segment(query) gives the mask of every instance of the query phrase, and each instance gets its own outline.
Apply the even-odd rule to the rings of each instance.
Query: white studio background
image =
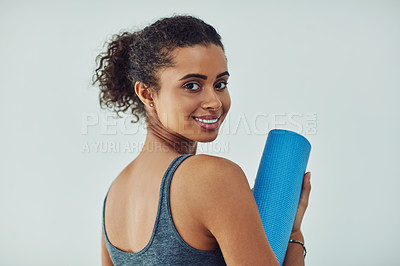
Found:
[[[227,158],[242,166],[252,187],[268,131],[274,128],[294,130],[306,136],[313,145],[307,170],[312,171],[312,189],[309,206],[302,227],[309,252],[305,261],[308,266],[333,265],[397,265],[400,258],[398,250],[400,209],[399,178],[397,167],[400,160],[399,124],[400,46],[400,1],[223,1],[183,1],[41,1],[0,1],[0,87],[2,98],[1,108],[0,209],[0,265],[100,265],[101,210],[106,191],[114,178],[138,153],[145,136],[143,128],[137,125],[131,126],[127,119],[113,120],[112,113],[98,108],[98,88],[90,86],[95,58],[111,35],[126,30],[141,28],[162,17],[178,14],[195,15],[214,26],[222,36],[228,59],[232,105],[230,113],[215,144],[199,146],[203,152]]]

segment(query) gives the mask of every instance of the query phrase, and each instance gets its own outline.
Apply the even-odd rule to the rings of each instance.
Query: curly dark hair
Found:
[[[211,44],[219,45],[225,53],[224,47],[221,41],[221,37],[213,27],[202,20],[193,16],[183,15],[173,15],[175,16],[160,19],[139,31],[133,32],[124,32],[119,34],[113,35],[112,39],[107,46],[107,50],[96,57],[97,67],[93,76],[93,85],[98,83],[100,90],[99,98],[101,108],[108,108],[117,113],[118,118],[121,112],[130,112],[137,119],[130,122],[135,123],[139,121],[139,116],[146,117],[144,105],[134,91],[134,85],[136,81],[142,81],[147,89],[151,87],[157,95],[159,88],[157,74],[161,69],[173,66],[173,59],[171,53],[176,47],[189,47],[200,44],[205,46]]]

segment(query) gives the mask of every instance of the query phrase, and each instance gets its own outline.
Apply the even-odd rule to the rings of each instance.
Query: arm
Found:
[[[307,207],[311,188],[310,179],[311,173],[307,172],[305,175],[303,181],[303,185],[296,215],[290,238],[291,239],[300,241],[304,243],[304,239],[302,233],[300,229],[301,224],[305,211]],[[283,266],[304,266],[304,251],[303,247],[299,244],[295,243],[289,243],[288,246],[284,262],[283,261]]]
[[[191,215],[197,219],[205,229],[209,231],[217,241],[219,245],[227,265],[265,265],[272,266],[279,265],[265,234],[257,206],[245,175],[241,168],[229,160],[212,156],[202,155],[198,155],[192,160],[192,168],[191,175],[186,175],[187,181],[183,190],[192,211]]]
[[[111,260],[107,249],[105,243],[103,234],[102,233],[101,242],[101,256],[102,266],[114,266],[113,262]]]

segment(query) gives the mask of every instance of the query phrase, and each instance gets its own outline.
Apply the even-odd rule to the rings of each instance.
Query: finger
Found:
[[[299,204],[300,205],[304,208],[306,208],[308,204],[309,197],[311,189],[311,185],[310,181],[311,173],[309,172],[307,172],[304,176],[302,189],[300,197]]]
[[[303,184],[298,206],[292,231],[296,231],[301,229],[300,228],[308,203],[308,200],[311,188],[310,181],[310,177],[311,173],[307,172],[304,176],[303,180]]]
[[[304,176],[302,189],[309,190],[311,189],[310,176],[311,178],[311,172],[307,172]]]

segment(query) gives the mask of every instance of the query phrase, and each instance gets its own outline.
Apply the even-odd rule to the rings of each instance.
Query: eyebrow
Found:
[[[206,80],[207,78],[207,76],[199,74],[191,73],[186,75],[180,79],[179,80],[179,81],[193,77],[195,77]],[[224,71],[226,72],[221,73],[216,76],[216,78],[222,77],[222,76],[226,75],[230,76],[229,72],[228,71]]]

